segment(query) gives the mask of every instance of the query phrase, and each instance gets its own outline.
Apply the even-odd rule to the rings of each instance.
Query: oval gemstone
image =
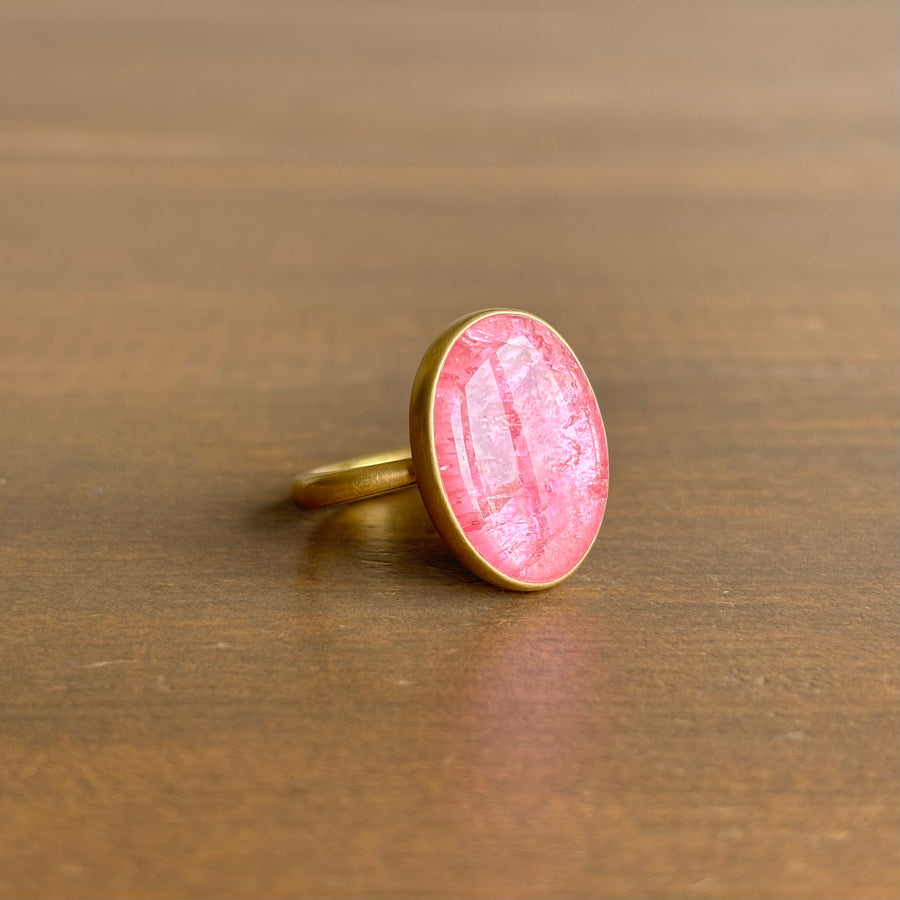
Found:
[[[437,379],[432,421],[436,460],[444,492],[464,535],[484,561],[505,576],[528,584],[543,584],[562,579],[579,564],[593,543],[603,518],[608,489],[608,452],[603,422],[588,378],[567,346],[548,325],[528,315],[498,312],[476,321],[459,336],[448,351]]]

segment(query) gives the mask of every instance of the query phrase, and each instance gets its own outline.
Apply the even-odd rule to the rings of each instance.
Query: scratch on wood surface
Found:
[[[688,890],[695,891],[704,891],[716,888],[717,882],[716,876],[707,876],[689,885]]]
[[[76,666],[77,668],[86,669],[95,669],[113,665],[128,664],[136,662],[136,660],[130,659],[115,659],[113,660],[106,660],[90,663],[81,664]]]

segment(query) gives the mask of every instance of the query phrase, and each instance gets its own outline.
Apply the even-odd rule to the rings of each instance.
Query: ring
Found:
[[[608,447],[602,418],[590,382],[570,347],[554,329],[538,317],[517,310],[490,309],[468,315],[450,325],[426,351],[413,382],[409,418],[410,448],[349,460],[311,470],[294,478],[292,496],[299,508],[310,509],[381,495],[417,483],[434,527],[464,565],[486,581],[508,589],[530,591],[551,587],[569,576],[586,557],[597,536],[605,511],[609,481]]]

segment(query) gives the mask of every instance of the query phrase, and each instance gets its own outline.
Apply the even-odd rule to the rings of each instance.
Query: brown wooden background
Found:
[[[0,894],[5,897],[896,897],[898,889],[898,370],[895,4],[875,2],[409,3],[96,2],[0,5]],[[566,584],[539,596],[513,595],[476,582],[435,537],[415,492],[319,514],[300,514],[287,503],[291,475],[310,465],[404,443],[408,390],[421,352],[459,314],[499,304],[542,314],[569,339],[593,379],[610,434],[612,477],[608,516],[590,561]]]

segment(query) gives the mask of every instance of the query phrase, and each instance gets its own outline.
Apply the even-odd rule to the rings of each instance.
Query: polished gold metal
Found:
[[[408,448],[384,453],[356,458],[317,468],[295,477],[292,487],[292,494],[295,504],[302,509],[312,509],[381,495],[415,484],[416,478]]]
[[[410,449],[354,459],[319,468],[295,477],[293,485],[293,499],[300,508],[310,509],[376,496],[397,490],[417,482],[428,513],[436,529],[461,562],[475,574],[493,584],[510,590],[533,591],[549,588],[567,578],[576,567],[559,579],[542,583],[523,582],[506,575],[487,562],[469,541],[458,522],[445,492],[438,467],[435,447],[433,415],[438,378],[450,349],[465,330],[482,319],[497,314],[512,314],[534,319],[553,332],[571,352],[568,343],[542,319],[520,310],[498,308],[475,312],[454,322],[433,342],[422,359],[413,383],[409,410]]]

